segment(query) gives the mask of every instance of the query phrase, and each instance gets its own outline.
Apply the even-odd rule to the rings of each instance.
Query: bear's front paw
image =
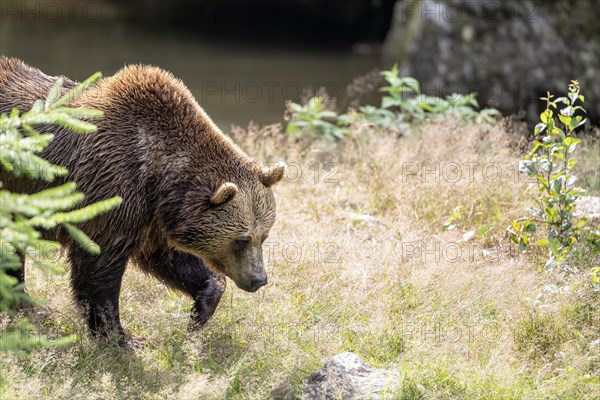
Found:
[[[214,313],[220,301],[222,295],[225,290],[226,281],[224,276],[216,276],[208,281],[206,287],[195,296],[195,302],[192,310],[189,327],[190,330],[202,328]]]

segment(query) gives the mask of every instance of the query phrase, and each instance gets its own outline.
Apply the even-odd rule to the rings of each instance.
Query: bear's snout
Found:
[[[265,273],[261,276],[263,277],[249,279],[249,280],[234,280],[235,284],[241,289],[247,292],[255,292],[262,287],[268,284],[268,280]]]
[[[260,289],[259,288],[268,284],[268,281],[266,277],[265,278],[259,279],[255,279],[251,281],[251,287],[256,290]]]

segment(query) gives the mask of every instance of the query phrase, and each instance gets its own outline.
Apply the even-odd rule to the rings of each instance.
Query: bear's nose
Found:
[[[267,282],[267,278],[263,278],[265,279],[254,279],[251,281],[251,285],[253,289],[257,289],[263,286],[267,285],[268,281]]]

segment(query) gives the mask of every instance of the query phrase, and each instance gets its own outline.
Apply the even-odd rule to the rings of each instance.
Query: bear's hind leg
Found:
[[[21,284],[25,282],[25,258],[23,254],[19,252],[18,253],[20,260],[20,266],[19,268],[11,269],[6,270],[6,274],[15,278],[18,280],[17,284]]]
[[[21,286],[17,289],[18,295],[22,297],[17,299],[14,304],[9,307],[16,311],[25,311],[31,308],[32,304],[26,301],[23,296],[26,296],[24,282],[25,284],[25,256],[22,252],[18,251],[20,266],[16,268],[12,269],[8,269],[4,272],[9,276],[16,278],[17,282],[15,286]]]
[[[94,256],[77,247],[70,252],[70,257],[72,265],[71,282],[75,298],[84,311],[88,326],[93,335],[117,339],[120,346],[124,345],[126,341],[125,334],[120,322],[119,309],[119,297],[122,279],[128,258],[123,256],[109,261],[109,257],[102,257],[109,252],[104,252],[99,256]]]
[[[21,266],[17,268],[13,268],[6,270],[6,275],[14,277],[12,278],[17,278],[17,285],[21,283],[25,283],[25,255],[19,251],[17,249],[17,253],[19,256],[19,261],[21,265]]]
[[[207,268],[201,259],[195,256],[172,249],[161,249],[148,252],[142,252],[135,257],[136,262],[140,268],[156,277],[169,286],[190,295],[194,300],[191,318],[191,328],[201,328],[213,315],[225,289],[225,278],[214,273]]]

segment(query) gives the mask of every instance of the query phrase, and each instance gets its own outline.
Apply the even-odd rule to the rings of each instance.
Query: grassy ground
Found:
[[[74,332],[77,341],[68,347],[35,350],[27,356],[5,355],[0,361],[1,399],[256,399],[299,394],[302,380],[328,358],[342,351],[354,351],[372,365],[399,371],[403,378],[400,399],[435,398],[594,398],[600,391],[600,293],[591,286],[588,265],[599,263],[597,254],[581,253],[578,269],[542,272],[537,253],[520,254],[506,239],[504,231],[510,220],[527,214],[529,182],[517,172],[518,151],[511,149],[511,135],[502,123],[492,129],[441,121],[428,124],[415,134],[401,139],[381,134],[349,140],[337,146],[320,143],[290,143],[275,128],[236,130],[233,135],[246,151],[262,160],[286,160],[290,166],[286,182],[277,186],[278,220],[264,249],[269,265],[270,285],[254,294],[244,293],[230,285],[213,319],[201,332],[187,332],[190,301],[130,267],[122,289],[122,321],[129,332],[147,337],[146,347],[135,352],[122,351],[91,340],[81,329],[83,323],[72,304],[66,275],[43,276],[35,270],[28,284],[30,292],[48,303],[30,315],[41,335],[56,337]],[[584,183],[596,193],[600,190],[598,175],[598,143],[588,143],[581,165]],[[456,228],[444,232],[441,228],[458,206]]]

